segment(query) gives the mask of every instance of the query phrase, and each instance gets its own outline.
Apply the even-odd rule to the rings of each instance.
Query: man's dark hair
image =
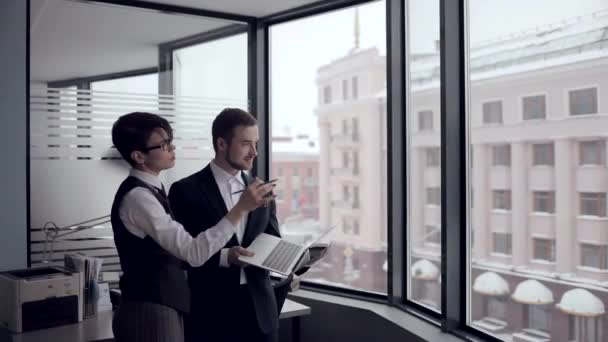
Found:
[[[238,126],[250,127],[251,126],[257,125],[257,120],[248,112],[238,108],[224,108],[214,120],[212,126],[213,149],[217,152],[217,138],[223,138],[229,145],[234,135],[234,129]]]
[[[165,119],[158,115],[144,112],[133,112],[122,116],[113,124],[112,131],[112,138],[113,144],[117,149],[123,158],[132,166],[136,165],[130,156],[133,151],[140,150],[144,150],[149,139],[153,132],[159,129],[163,129],[167,133],[170,140],[173,140],[173,132],[169,122]]]

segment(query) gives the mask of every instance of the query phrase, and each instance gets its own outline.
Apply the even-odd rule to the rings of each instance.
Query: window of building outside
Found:
[[[606,145],[605,140],[589,140],[587,141],[579,141],[579,155],[580,165],[606,165]]]
[[[493,209],[507,210],[511,210],[511,191],[509,190],[494,190],[492,191],[493,199]]]
[[[570,115],[577,115],[594,114],[598,113],[598,88],[586,88],[584,89],[572,90],[568,92],[569,97],[569,101]]]
[[[586,267],[603,270],[608,269],[608,246],[604,245],[598,245],[582,243],[580,245],[581,256],[580,265]]]
[[[332,100],[332,97],[331,86],[325,86],[323,89],[323,103],[326,104],[330,104]]]
[[[348,168],[349,166],[349,159],[348,151],[342,151],[342,168]]]
[[[493,318],[504,320],[507,318],[507,313],[506,298],[502,297],[485,297],[486,307],[486,315]]]
[[[425,149],[426,157],[426,166],[429,167],[439,167],[440,165],[440,160],[441,156],[440,153],[440,149],[437,147],[431,147]]]
[[[348,80],[343,80],[342,83],[342,94],[343,94],[342,98],[343,100],[347,100],[348,98]]]
[[[359,186],[355,185],[353,187],[353,198],[352,207],[355,208],[359,208],[360,205],[359,200]]]
[[[533,211],[539,213],[555,213],[555,191],[533,191]]]
[[[580,192],[580,215],[589,216],[606,217],[606,193],[602,192]]]
[[[348,122],[346,119],[343,119],[342,122],[342,134],[344,135],[348,135],[349,131]]]
[[[506,255],[512,255],[512,234],[508,233],[493,233],[493,252]]]
[[[532,150],[533,158],[532,163],[534,166],[545,165],[551,166],[554,165],[554,143],[536,143],[532,145]]]
[[[434,225],[425,225],[425,242],[427,243],[436,244],[440,244],[441,242],[441,236],[440,232],[441,232],[440,228]]]
[[[550,310],[549,305],[537,305],[531,304],[527,305],[528,309],[528,327],[532,329],[536,329],[542,331],[549,332],[551,328],[551,318],[548,312]]]
[[[493,101],[489,102],[482,103],[483,123],[486,124],[499,124],[503,122],[502,101]]]
[[[352,87],[351,85],[352,91],[352,98],[354,99],[358,99],[358,78],[357,76],[353,76],[352,79]]]
[[[504,145],[500,145],[492,146],[492,158],[494,166],[511,166],[511,148],[509,144]]]
[[[533,258],[536,260],[543,260],[553,262],[555,261],[555,240],[551,239],[535,238],[533,240]]]
[[[342,192],[343,196],[342,196],[344,201],[349,201],[350,199],[350,193],[348,185],[342,185]]]
[[[359,120],[357,117],[353,117],[355,118],[352,118],[352,137],[353,141],[358,141],[359,139]]]
[[[525,14],[511,1],[466,0],[465,16],[466,112],[467,126],[463,131],[470,144],[465,147],[471,164],[467,177],[468,232],[467,326],[493,338],[502,341],[579,341],[592,342],[608,340],[608,320],[603,308],[608,307],[608,278],[605,231],[606,225],[606,130],[608,119],[602,100],[608,93],[602,82],[607,79],[608,47],[605,43],[608,26],[608,2],[589,0],[538,0],[527,2]],[[510,144],[510,168],[505,170],[496,169],[493,146]],[[504,297],[507,311],[503,319],[491,316],[484,305],[492,297]],[[494,251],[506,249],[503,236],[495,237],[493,233],[512,233],[512,254],[505,256]],[[597,310],[581,303],[596,302]],[[506,23],[503,18],[518,18]]]
[[[418,112],[418,116],[419,130],[422,131],[428,131],[433,130],[433,111],[431,110],[423,110]]]
[[[353,224],[353,232],[355,235],[359,235],[360,233],[359,221],[358,219],[354,219]]]
[[[434,187],[432,188],[427,188],[427,197],[426,204],[429,205],[440,205],[441,203],[441,193],[440,188]]]
[[[546,99],[545,95],[538,95],[534,96],[528,96],[522,98],[523,113],[523,119],[525,120],[542,119],[546,118]]]

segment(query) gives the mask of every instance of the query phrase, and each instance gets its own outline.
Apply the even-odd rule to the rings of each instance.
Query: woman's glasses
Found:
[[[175,148],[175,147],[172,143],[172,139],[164,139],[159,145],[146,147],[140,150],[143,152],[147,152],[154,149],[161,149],[164,151],[169,151]]]

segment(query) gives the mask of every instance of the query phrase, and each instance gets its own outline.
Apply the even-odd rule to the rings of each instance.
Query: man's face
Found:
[[[225,155],[226,162],[233,168],[236,170],[251,170],[253,166],[253,162],[257,154],[257,144],[259,140],[259,131],[257,125],[252,126],[238,126],[234,128],[232,140],[228,143]]]

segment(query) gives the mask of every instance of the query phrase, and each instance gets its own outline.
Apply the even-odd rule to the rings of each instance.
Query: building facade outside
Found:
[[[608,180],[606,141],[608,137],[608,12],[601,12],[471,47],[469,116],[470,128],[471,275],[471,324],[508,341],[601,341],[608,336],[608,323],[604,317],[604,307],[608,300],[608,228],[607,202]],[[308,277],[314,280],[365,288],[386,289],[386,275],[379,265],[385,262],[386,244],[386,182],[378,182],[386,179],[386,79],[385,58],[375,49],[356,49],[345,56],[319,68],[317,76],[319,102],[316,112],[319,124],[319,189],[330,189],[319,192],[319,219],[322,225],[332,224],[339,227],[332,252]],[[434,309],[440,309],[441,164],[440,151],[439,52],[410,58],[410,81],[408,175],[411,299]]]

